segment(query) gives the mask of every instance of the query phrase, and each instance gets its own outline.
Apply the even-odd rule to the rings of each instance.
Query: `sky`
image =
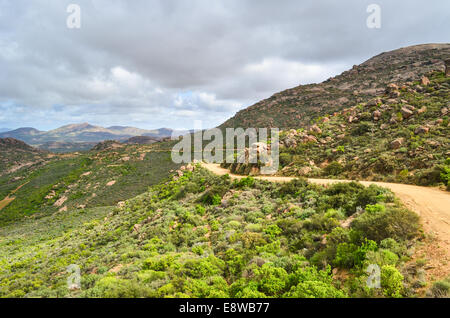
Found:
[[[151,129],[165,127],[177,129],[192,129],[196,120],[201,120],[204,129],[217,126],[239,111],[279,91],[302,84],[321,82],[383,52],[414,44],[450,42],[450,0],[369,1],[361,0],[337,1],[281,0],[135,0],[131,1],[111,0],[59,0],[0,0],[0,128],[34,127],[45,131],[67,124],[85,122],[104,126],[121,125]],[[366,12],[369,4],[378,4],[380,9],[380,28],[368,28],[367,19],[374,12]],[[67,11],[69,4],[77,4],[80,9],[80,28],[69,28],[67,22],[73,21],[73,11]]]

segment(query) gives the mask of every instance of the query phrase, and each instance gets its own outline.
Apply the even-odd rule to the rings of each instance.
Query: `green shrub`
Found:
[[[419,225],[419,218],[417,214],[408,210],[400,208],[390,208],[383,211],[379,211],[375,213],[371,213],[365,212],[351,223],[352,228],[364,234],[368,239],[380,242],[387,238],[393,238],[397,240],[407,240],[413,238],[418,235],[420,226]]]
[[[134,281],[130,280],[125,280],[114,277],[104,277],[97,282],[94,288],[91,289],[86,292],[86,297],[105,298],[132,298],[153,297],[155,296],[153,292],[147,287]]]
[[[297,178],[289,182],[285,183],[284,183],[279,186],[277,195],[279,196],[292,195],[296,195],[304,188],[308,185],[308,181],[304,178]]]
[[[433,284],[429,291],[429,293],[431,297],[440,298],[449,298],[450,296],[450,278],[447,278],[447,279],[435,282]]]
[[[334,161],[324,168],[324,172],[325,176],[330,176],[328,175],[335,176],[336,176],[343,172],[343,166],[338,162]]]
[[[345,298],[348,296],[344,292],[329,284],[323,282],[317,281],[308,281],[297,284],[296,286],[292,287],[290,291],[284,296],[290,298]]]
[[[249,176],[250,177],[243,178],[238,181],[236,180],[234,184],[235,187],[240,189],[241,188],[249,187],[250,189],[255,184],[255,180],[254,178]]]
[[[404,277],[394,266],[390,265],[386,265],[381,268],[381,286],[383,290],[384,295],[388,297],[396,297],[396,298],[400,297],[403,290],[403,281]]]
[[[314,267],[299,268],[293,273],[288,276],[290,276],[289,280],[291,287],[288,293],[285,294],[284,297],[299,298],[343,298],[348,296],[342,291],[333,286],[333,282],[330,265],[324,270],[318,270]]]
[[[262,265],[262,267],[254,269],[254,273],[255,279],[258,283],[258,290],[266,295],[271,296],[275,296],[279,295],[284,291],[286,286],[288,282],[288,275],[286,271],[282,268],[274,267],[271,263],[267,263]]]
[[[338,245],[335,259],[334,260],[334,265],[339,267],[346,268],[351,268],[355,266],[356,262],[356,253],[358,249],[358,246],[352,243],[342,243]]]
[[[360,136],[363,135],[371,130],[371,124],[363,121],[364,122],[359,123],[356,127],[356,128],[352,130],[352,135],[356,136]]]
[[[352,243],[340,243],[337,248],[336,255],[334,260],[334,264],[339,267],[346,268],[360,267],[363,263],[366,258],[366,254],[370,251],[376,251],[378,248],[376,242],[366,239],[359,247]]]
[[[280,153],[279,157],[279,161],[280,163],[283,167],[289,165],[291,162],[292,164],[292,155],[288,153]]]

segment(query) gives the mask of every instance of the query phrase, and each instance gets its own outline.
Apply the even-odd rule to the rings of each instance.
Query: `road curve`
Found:
[[[402,202],[406,207],[415,212],[420,216],[425,232],[432,235],[438,239],[439,243],[446,253],[446,259],[450,253],[450,193],[436,188],[418,186],[383,182],[359,181],[363,185],[368,186],[373,184],[390,189]],[[229,170],[222,168],[218,164],[202,163],[203,167],[218,175],[222,175],[229,174],[231,178],[236,179],[247,177],[230,173]],[[288,182],[296,178],[293,177],[267,176],[254,176],[255,179],[271,181],[272,182]],[[350,182],[354,180],[317,179],[308,179],[309,182],[324,185],[342,182]]]

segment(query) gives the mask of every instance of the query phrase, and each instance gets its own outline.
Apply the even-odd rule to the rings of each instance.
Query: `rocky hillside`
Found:
[[[232,127],[276,127],[284,129],[297,129],[305,125],[310,124],[312,119],[320,115],[330,114],[366,101],[383,93],[387,84],[394,82],[403,82],[412,81],[433,70],[444,71],[444,61],[450,57],[450,44],[431,44],[412,46],[380,54],[357,66],[337,76],[319,84],[302,85],[276,94],[269,98],[239,112],[233,117],[220,126],[221,128]]]
[[[364,103],[359,103],[327,116],[317,117],[314,124],[302,128],[283,131],[281,135],[281,149],[280,160],[283,167],[281,173],[287,175],[295,175],[382,180],[429,185],[447,183],[450,175],[450,145],[449,141],[450,131],[449,121],[450,97],[450,77],[441,72],[434,72],[416,82],[396,82],[385,86],[383,94]]]
[[[160,144],[146,145],[127,145],[111,141],[102,142],[89,152],[65,154],[51,154],[42,152],[16,140],[17,147],[9,146],[10,151],[0,158],[14,158],[12,149],[17,149],[15,153],[16,161],[0,174],[0,202],[14,191],[14,200],[5,207],[0,207],[0,227],[4,224],[22,219],[34,215],[40,216],[73,209],[88,207],[108,206],[133,197],[146,191],[148,187],[168,177],[170,170],[176,170],[180,165],[172,162],[170,152],[160,148]],[[0,139],[1,144],[5,144],[4,140]]]
[[[9,171],[10,172],[18,170],[24,167],[28,166],[28,167],[41,162],[45,160],[48,155],[47,153],[38,149],[34,148],[23,142],[19,140],[12,138],[0,138],[0,175]]]

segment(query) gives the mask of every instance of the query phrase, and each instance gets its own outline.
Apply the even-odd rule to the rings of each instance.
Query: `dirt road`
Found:
[[[425,232],[435,238],[432,243],[422,247],[426,257],[433,258],[433,262],[430,266],[435,269],[436,275],[444,277],[450,274],[450,193],[436,188],[425,187],[410,185],[380,182],[360,181],[360,183],[366,186],[373,184],[390,189],[402,202],[406,207],[415,212],[420,216]],[[223,175],[228,174],[235,179],[240,179],[246,176],[232,174],[226,169],[222,168],[217,164],[202,163],[202,165],[209,170],[218,175]],[[256,176],[255,179],[265,180],[273,182],[288,182],[295,178],[290,177],[266,176]],[[308,179],[310,182],[323,185],[331,184],[341,182],[352,182],[348,180],[314,179]]]
[[[29,182],[27,182],[21,185],[10,193],[9,195],[2,200],[0,202],[0,210],[1,210],[11,203],[15,198],[15,197],[11,195],[13,195],[21,188]]]

